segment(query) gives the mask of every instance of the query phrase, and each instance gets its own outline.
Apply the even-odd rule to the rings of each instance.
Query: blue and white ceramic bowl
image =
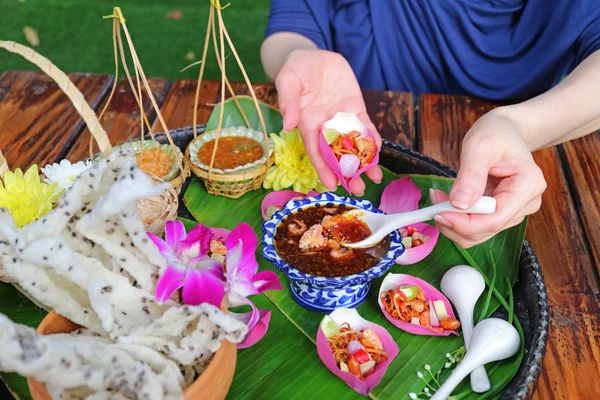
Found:
[[[366,299],[370,286],[370,281],[381,276],[394,265],[396,259],[405,251],[399,232],[395,231],[390,234],[390,246],[387,254],[378,264],[360,273],[341,277],[322,277],[302,272],[286,263],[278,254],[275,247],[274,239],[277,228],[284,219],[297,212],[313,206],[322,207],[330,207],[338,205],[343,205],[383,214],[368,201],[338,196],[332,193],[323,193],[317,196],[309,197],[302,200],[291,200],[279,211],[263,224],[262,251],[263,256],[277,268],[287,274],[292,295],[296,302],[305,308],[315,311],[328,313],[338,308],[353,308],[358,306]]]

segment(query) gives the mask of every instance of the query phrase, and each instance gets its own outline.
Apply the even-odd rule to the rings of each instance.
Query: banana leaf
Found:
[[[253,299],[258,307],[272,310],[271,322],[266,336],[254,346],[239,352],[235,376],[227,399],[317,399],[335,397],[343,399],[362,398],[326,369],[317,355],[315,344],[316,333],[322,314],[311,312],[297,305],[291,297],[287,283],[287,278],[263,259],[259,249],[257,254],[261,270],[273,270],[278,274],[284,286],[283,290],[257,296]],[[371,399],[408,399],[408,393],[419,393],[428,385],[434,385],[433,378],[424,372],[424,364],[428,364],[434,376],[443,369],[440,380],[450,372],[444,369],[445,353],[451,353],[463,346],[462,337],[427,337],[411,335],[396,329],[381,313],[377,304],[377,288],[382,278],[373,283],[368,299],[358,309],[362,316],[383,326],[391,333],[401,350],[380,383],[370,394]],[[200,181],[194,177],[184,197],[186,206],[197,221],[209,226],[232,229],[242,221],[249,222],[260,236],[262,220],[260,206],[266,190],[253,191],[236,200],[209,195]],[[510,287],[507,280],[514,285],[518,270],[519,254],[524,238],[526,222],[497,235],[487,242],[468,250],[468,254],[489,278],[492,274],[492,268],[487,258],[488,248],[492,251],[498,264],[496,286],[501,298],[508,296]],[[437,287],[444,272],[454,265],[468,263],[463,254],[453,242],[440,235],[436,248],[425,260],[410,266],[395,266],[389,271],[411,274],[428,281]],[[38,325],[46,313],[18,292],[12,285],[0,283],[0,312],[17,322],[33,327]],[[488,365],[492,387],[487,398],[495,398],[504,385],[514,376],[521,362],[524,350],[522,346],[520,353],[506,361]],[[223,127],[246,125],[234,102],[228,100],[215,108],[207,124],[207,130],[217,128],[220,106],[225,107]],[[433,187],[448,191],[452,183],[450,179],[438,177],[413,175],[412,179],[423,191],[421,207],[428,205],[428,188]],[[31,399],[25,379],[15,374],[0,374],[15,397],[22,399]],[[368,181],[364,197],[377,205],[384,187],[398,176],[384,168],[384,180],[379,186]],[[265,104],[261,105],[268,133],[279,132],[282,128],[282,117],[276,109]],[[239,96],[239,100],[253,128],[262,130],[254,105],[249,97]],[[455,398],[482,398],[470,392],[468,382],[464,382],[455,393],[462,393]],[[488,309],[488,316],[499,307],[498,299],[493,299]],[[483,301],[483,294],[474,315],[479,315]],[[188,228],[196,225],[195,221],[184,221]],[[416,371],[425,373],[424,380],[417,378]],[[338,194],[347,195],[341,189]]]
[[[271,324],[265,337],[254,346],[240,351],[235,377],[227,399],[263,399],[282,398],[291,399],[328,398],[334,395],[343,399],[362,398],[327,370],[318,357],[315,346],[317,329],[323,315],[303,308],[292,299],[287,282],[287,277],[263,258],[259,249],[257,253],[261,270],[275,271],[284,285],[283,290],[255,296],[254,300],[259,307],[272,310]],[[444,368],[447,353],[452,353],[464,345],[462,336],[453,337],[416,336],[401,331],[388,322],[379,309],[377,301],[377,289],[383,277],[372,283],[372,288],[366,301],[357,309],[362,316],[388,329],[400,347],[400,353],[389,367],[381,382],[368,396],[374,399],[409,399],[408,393],[419,394],[428,384],[437,387],[433,379],[444,379],[450,372]],[[395,266],[389,272],[415,275],[439,288],[440,279],[448,269],[459,264],[476,264],[490,280],[493,268],[488,259],[488,248],[493,253],[498,267],[495,287],[499,296],[493,297],[486,314],[491,315],[500,305],[499,298],[503,300],[508,294],[517,277],[520,253],[527,223],[525,221],[519,225],[498,234],[487,242],[467,250],[459,249],[452,241],[441,235],[433,252],[421,262],[408,266]],[[270,192],[263,189],[248,193],[237,200],[209,195],[200,181],[193,179],[184,196],[185,205],[197,221],[208,226],[232,229],[242,221],[249,223],[260,238],[262,221],[260,207],[263,197]],[[510,359],[487,366],[492,388],[485,396],[495,398],[516,373],[524,355],[523,345],[520,352]],[[410,175],[422,192],[420,207],[430,206],[428,191],[431,186],[449,193],[453,179],[433,176]],[[382,191],[388,183],[400,176],[384,168],[384,178],[380,186],[367,181],[367,188],[363,197],[378,205]],[[476,399],[482,397],[471,392],[467,379],[455,392],[458,398]],[[235,125],[240,124],[237,108],[233,102],[227,101],[220,105],[226,107],[223,115],[231,115]],[[480,314],[486,296],[482,294],[474,315]],[[216,108],[211,117],[207,129],[211,129],[218,112]],[[267,126],[268,132],[279,132],[280,125]],[[432,374],[424,372],[424,365],[429,365]],[[417,377],[417,371],[424,373],[424,380]],[[341,188],[336,194],[344,196],[346,192]],[[520,331],[519,320],[514,321]]]

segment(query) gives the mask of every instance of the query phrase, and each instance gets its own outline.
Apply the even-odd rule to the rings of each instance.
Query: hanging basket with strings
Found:
[[[137,155],[138,167],[158,178],[169,183],[178,196],[181,191],[182,187],[186,180],[191,174],[188,160],[184,156],[180,149],[174,143],[171,134],[156,102],[139,59],[129,32],[122,12],[119,7],[115,7],[112,14],[103,18],[113,20],[112,29],[115,69],[115,77],[112,89],[108,99],[100,115],[100,120],[109,105],[115,92],[118,81],[119,69],[119,57],[134,98],[139,108],[141,117],[140,122],[140,138],[117,146],[114,148],[128,147],[133,149]],[[146,93],[156,113],[161,126],[169,142],[163,145],[155,140],[154,131],[145,113],[142,94],[142,88]],[[134,66],[136,85],[134,83],[128,67],[126,55],[121,34],[122,28]],[[100,157],[93,154],[93,141],[90,140],[90,158],[94,159]],[[144,125],[150,134],[151,140],[145,140]]]
[[[58,84],[59,88],[64,92],[71,101],[74,107],[86,124],[99,148],[103,157],[108,157],[113,149],[106,132],[100,124],[99,119],[86,101],[83,95],[66,74],[44,57],[37,53],[32,49],[11,41],[0,41],[0,47],[12,53],[19,54],[38,67]],[[178,196],[173,188],[169,188],[159,196],[149,199],[139,199],[138,206],[141,218],[145,223],[147,231],[158,235],[162,234],[166,221],[176,218],[178,206]],[[0,178],[8,167],[3,155],[0,159]],[[153,181],[159,183],[164,182],[159,178],[147,173]],[[155,103],[150,90],[149,95],[154,105]],[[170,138],[168,131],[166,131],[168,137]]]
[[[238,54],[223,21],[222,10],[228,6],[222,7],[218,0],[211,0],[203,52],[195,97],[193,121],[194,138],[187,147],[185,154],[190,166],[191,171],[204,182],[208,193],[231,198],[238,198],[249,191],[260,189],[269,169],[273,164],[274,160],[273,149],[274,145],[268,134],[262,113],[254,90]],[[225,99],[225,89],[227,88],[247,126],[223,127],[224,106],[220,106],[218,125],[217,129],[206,132],[201,135],[197,135],[197,119],[198,101],[211,36],[215,53],[215,57],[221,72],[221,104]],[[219,154],[219,139],[230,136],[251,138],[262,147],[262,157],[248,163],[221,169],[215,168],[215,162]],[[226,41],[244,77],[246,84],[254,102],[261,126],[261,132],[252,128],[244,111],[241,106],[226,74],[225,40]],[[205,145],[212,148],[210,162],[206,163],[199,162],[198,151]],[[221,154],[220,158],[235,157],[231,154],[226,155]]]

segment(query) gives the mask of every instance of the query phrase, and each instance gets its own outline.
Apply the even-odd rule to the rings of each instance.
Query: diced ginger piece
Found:
[[[434,308],[439,321],[441,321],[449,318],[449,316],[447,312],[446,307],[443,301],[441,300],[435,300],[437,301],[433,301]]]

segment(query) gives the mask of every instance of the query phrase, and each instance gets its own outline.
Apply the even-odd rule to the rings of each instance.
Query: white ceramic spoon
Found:
[[[517,330],[510,324],[506,321],[495,318],[490,318],[479,323],[474,329],[470,344],[464,357],[460,364],[456,367],[452,373],[431,398],[431,400],[446,400],[459,383],[470,373],[477,368],[491,362],[502,360],[510,357],[517,353],[520,345],[520,339]]]
[[[413,211],[395,214],[377,214],[361,210],[359,214],[361,220],[367,224],[372,233],[370,236],[361,241],[353,243],[342,243],[343,246],[351,248],[365,248],[374,246],[387,236],[391,232],[415,223],[431,220],[437,215],[443,212],[450,212],[480,214],[493,214],[496,209],[496,200],[492,197],[482,196],[473,207],[463,210],[453,207],[448,201]]]
[[[481,274],[475,269],[466,265],[458,265],[448,270],[442,278],[440,286],[441,290],[453,304],[459,316],[466,348],[469,350],[473,327],[473,315],[475,306],[479,298],[485,289],[485,283]],[[471,386],[474,392],[481,393],[488,391],[491,385],[485,369],[482,365],[471,373]]]

